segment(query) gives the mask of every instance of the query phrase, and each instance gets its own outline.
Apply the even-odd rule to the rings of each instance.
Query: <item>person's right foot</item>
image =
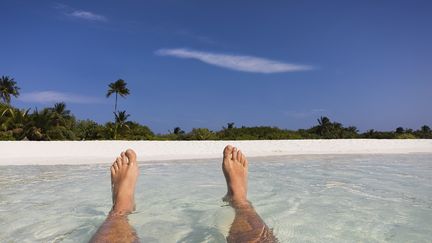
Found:
[[[122,152],[120,157],[118,157],[111,167],[111,176],[112,190],[113,204],[112,213],[119,214],[127,214],[132,212],[135,208],[134,195],[135,187],[137,179],[139,172],[136,160],[136,154],[133,150],[129,149],[126,152]]]
[[[234,147],[229,145],[225,147],[223,154],[223,159],[222,168],[227,184],[227,193],[223,200],[231,203],[238,204],[242,204],[247,203],[247,182],[248,166],[248,162],[245,156],[241,151]]]

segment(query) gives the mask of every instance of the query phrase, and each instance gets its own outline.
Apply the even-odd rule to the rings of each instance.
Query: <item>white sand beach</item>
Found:
[[[221,157],[222,150],[226,144],[231,144],[238,147],[250,157],[267,156],[295,155],[330,154],[392,154],[415,153],[432,153],[432,140],[420,139],[398,140],[394,139],[388,140],[362,139],[341,139],[337,140],[271,140],[249,141],[55,141],[45,142],[23,141],[0,141],[0,165],[56,164],[85,164],[110,163],[120,152],[128,148],[134,149],[139,156],[139,161],[151,161],[172,160],[215,158]]]

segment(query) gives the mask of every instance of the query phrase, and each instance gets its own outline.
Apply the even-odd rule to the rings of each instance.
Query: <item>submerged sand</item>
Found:
[[[333,154],[392,154],[415,153],[432,153],[432,139],[388,140],[366,139],[340,139],[338,140],[265,140],[243,141],[52,141],[46,142],[24,141],[0,141],[0,165],[48,164],[85,164],[110,163],[122,151],[128,148],[132,148],[137,152],[139,161],[178,160],[185,159],[193,159],[216,158],[221,157],[224,146],[231,144],[238,147],[250,157],[290,155]]]

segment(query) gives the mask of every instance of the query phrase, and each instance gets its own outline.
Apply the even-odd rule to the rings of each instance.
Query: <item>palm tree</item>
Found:
[[[15,97],[18,97],[19,95],[19,89],[20,89],[16,84],[16,83],[13,78],[11,78],[8,76],[2,76],[0,79],[0,99],[2,99],[5,103],[10,104],[11,99],[11,95]]]
[[[15,139],[20,140],[25,136],[25,128],[28,123],[29,119],[29,113],[30,109],[24,110],[15,109],[5,121],[0,127],[4,130],[8,130],[12,132],[13,137],[15,137]]]
[[[109,88],[106,95],[107,98],[111,96],[114,92],[115,94],[115,106],[114,113],[117,113],[117,103],[118,95],[122,96],[120,97],[125,97],[130,94],[130,92],[128,88],[126,86],[127,84],[124,80],[120,79],[116,80],[118,81],[109,84]]]
[[[395,131],[395,133],[400,134],[404,133],[405,132],[403,127],[397,127]]]
[[[52,124],[52,111],[48,108],[46,108],[38,112],[37,108],[31,115],[30,114],[29,121],[25,128],[26,137],[31,140],[46,140],[47,138],[46,132],[49,130]]]
[[[323,118],[322,116],[318,119],[317,119],[320,126],[327,126],[331,124],[330,120],[329,118],[324,116]]]
[[[115,122],[118,124],[123,126],[126,122],[128,118],[130,115],[131,114],[127,114],[126,111],[120,111],[116,113],[115,114]]]
[[[66,108],[66,104],[63,102],[58,102],[60,103],[55,103],[53,109],[52,108],[53,112],[54,112],[62,116],[66,117],[70,116],[70,110],[67,110]]]
[[[7,104],[0,103],[0,118],[5,117],[6,117],[9,112],[10,117],[11,116],[14,116],[14,108],[11,106]]]
[[[129,127],[126,123],[128,118],[130,115],[125,112],[127,111],[120,111],[116,113],[114,113],[115,117],[114,137],[114,139],[117,139],[117,136],[118,130],[125,128],[129,129]]]
[[[173,131],[174,134],[177,135],[184,134],[185,132],[179,127],[175,127]]]
[[[317,127],[317,131],[320,136],[328,135],[329,131],[330,132],[332,124],[329,118],[324,116],[323,118],[322,116],[318,119],[317,120],[319,125]]]
[[[421,127],[421,129],[422,133],[427,134],[431,133],[431,128],[429,126],[425,125]]]
[[[63,125],[67,122],[65,121],[71,118],[70,112],[71,111],[66,109],[66,104],[63,102],[58,102],[60,103],[55,103],[53,108],[50,109],[52,113],[52,117],[54,125],[59,126],[59,125]]]
[[[6,131],[15,129],[15,128],[19,127],[23,124],[24,124],[23,120],[20,120],[21,116],[21,115],[26,116],[27,116],[27,114],[30,109],[26,111],[17,109],[7,104],[0,103],[0,130]]]

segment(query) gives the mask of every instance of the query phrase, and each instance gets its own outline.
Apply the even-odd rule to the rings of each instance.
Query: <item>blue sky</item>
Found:
[[[113,119],[114,98],[105,98],[108,84],[120,78],[125,79],[132,93],[127,99],[119,99],[119,108],[131,114],[130,119],[147,125],[156,132],[166,132],[177,125],[188,131],[193,127],[206,127],[218,130],[228,122],[234,122],[238,126],[268,125],[292,129],[307,128],[315,124],[318,116],[325,115],[346,125],[356,126],[363,131],[367,129],[392,130],[399,126],[417,128],[425,124],[432,126],[432,1],[190,1],[40,1],[2,0],[0,22],[2,33],[0,40],[0,74],[14,77],[21,89],[21,98],[13,100],[13,104],[22,107],[43,108],[63,99],[78,119],[90,118],[102,123]]]

